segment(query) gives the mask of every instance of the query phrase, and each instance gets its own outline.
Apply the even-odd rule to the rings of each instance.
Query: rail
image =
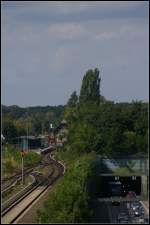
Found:
[[[7,205],[6,203],[2,205],[2,217],[4,217],[12,208],[16,206],[31,193],[38,188],[38,187],[43,186],[43,188],[37,196],[20,212],[13,218],[10,223],[13,223],[28,207],[37,199],[38,199],[41,194],[60,177],[63,176],[65,169],[64,165],[63,165],[59,162],[58,162],[50,157],[46,158],[49,160],[51,164],[56,166],[58,170],[58,175],[53,177],[54,171],[54,167],[50,174],[49,174],[47,178],[41,179],[41,178],[37,176],[36,179],[36,181],[27,187],[21,192],[17,194],[14,198],[10,199],[10,201],[7,201]]]

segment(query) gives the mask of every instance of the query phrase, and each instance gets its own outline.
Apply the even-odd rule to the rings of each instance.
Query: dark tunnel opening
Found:
[[[115,197],[115,196],[120,197],[127,197],[127,196],[130,192],[134,192],[137,196],[141,195],[141,177],[139,176],[126,176],[128,177],[122,176],[102,176],[100,177],[99,190],[98,197],[102,198]]]

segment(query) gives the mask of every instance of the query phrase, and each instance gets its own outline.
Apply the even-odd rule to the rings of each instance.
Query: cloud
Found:
[[[117,37],[117,34],[113,32],[102,32],[97,34],[93,37],[97,40],[102,40],[100,41],[105,40],[109,40],[113,38]]]
[[[48,31],[49,36],[55,38],[62,39],[66,39],[71,40],[83,38],[89,34],[89,32],[82,26],[78,23],[61,23],[57,24],[53,24],[49,26]]]
[[[65,104],[71,92],[75,90],[79,91],[83,75],[88,69],[96,67],[100,68],[102,79],[101,92],[107,98],[112,100],[116,99],[121,101],[130,100],[132,94],[135,99],[146,99],[148,95],[147,87],[148,79],[148,32],[147,3],[143,2],[80,2],[45,2],[10,2],[4,1],[2,9],[2,78],[5,99],[4,104],[18,104],[23,105],[22,99],[25,98],[24,103],[32,105],[39,104],[43,105],[46,104],[52,105],[59,104]],[[32,94],[34,88],[34,93]]]
[[[115,27],[115,28],[110,26],[110,28],[103,31],[98,32],[93,34],[93,39],[100,41],[106,41],[118,39],[122,38],[123,39],[127,38],[131,40],[132,39],[137,38],[135,39],[145,37],[146,33],[148,37],[148,32],[146,27],[145,26],[141,27],[139,27],[139,25],[132,23],[130,24],[125,24],[121,26]]]
[[[36,23],[41,23],[45,24],[53,22],[65,22],[69,20],[73,22],[73,21],[77,21],[93,19],[104,19],[109,18],[113,19],[117,18],[134,17],[148,17],[148,12],[147,8],[148,4],[146,1],[126,1],[122,2],[114,1],[94,1],[90,2],[86,1],[79,1],[75,2],[71,1],[56,1],[45,2],[47,1],[40,2],[32,1],[28,2],[24,1],[20,2],[12,1],[10,2],[6,1],[2,3],[2,15],[4,15],[8,18],[11,18],[12,22],[16,23],[17,22],[18,24],[25,20],[28,22]]]

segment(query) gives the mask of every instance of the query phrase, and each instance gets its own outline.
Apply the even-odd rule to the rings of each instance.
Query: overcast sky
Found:
[[[149,54],[148,37],[148,1],[122,1],[118,2],[88,1],[65,2],[31,1],[15,1],[5,1],[1,2],[2,20],[1,24],[2,38],[1,47],[2,45],[2,70],[2,103],[6,105],[32,106],[39,105],[54,105],[65,104],[73,91],[75,90],[79,93],[83,76],[88,69],[99,68],[101,79],[101,94],[110,100],[117,102],[122,102],[136,100],[148,101],[149,80],[148,55]]]

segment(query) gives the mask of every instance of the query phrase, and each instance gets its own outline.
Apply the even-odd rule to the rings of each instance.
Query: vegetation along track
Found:
[[[52,170],[47,176],[48,177],[45,177],[40,174],[36,173],[37,172],[32,173],[35,177],[35,182],[33,183],[25,189],[13,198],[6,202],[7,204],[4,205],[3,203],[2,208],[2,224],[9,223],[14,223],[28,207],[30,207],[33,202],[40,197],[41,194],[46,191],[47,188],[54,183],[57,179],[63,175],[64,171],[64,167],[60,163],[53,159],[48,155],[45,158],[45,162],[43,162],[47,165],[49,160],[49,165],[51,165],[53,169]]]

